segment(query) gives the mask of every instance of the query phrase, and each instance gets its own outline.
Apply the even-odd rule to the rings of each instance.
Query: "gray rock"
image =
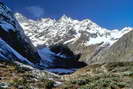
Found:
[[[118,62],[123,61],[121,62],[126,61],[133,61],[133,31],[130,32],[126,34],[115,43],[110,47],[105,49],[102,51],[97,54],[99,55],[96,55],[92,60],[91,58],[91,63],[97,63],[112,62]]]
[[[1,82],[0,85],[0,89],[5,89],[9,88],[9,84],[4,82]]]

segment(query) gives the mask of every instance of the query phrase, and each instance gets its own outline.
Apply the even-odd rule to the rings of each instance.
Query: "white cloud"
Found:
[[[31,7],[26,7],[26,10],[28,10],[28,12],[36,18],[42,17],[43,16],[45,12],[44,9],[39,6],[29,6]]]

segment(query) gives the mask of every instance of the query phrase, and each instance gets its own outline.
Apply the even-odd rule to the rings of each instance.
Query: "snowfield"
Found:
[[[132,28],[130,27],[126,27],[121,30],[116,29],[112,30],[109,30],[105,28],[100,27],[100,26],[88,19],[82,20],[83,21],[75,20],[73,19],[64,15],[58,20],[53,19],[49,18],[43,18],[37,21],[29,19],[25,17],[21,14],[20,13],[16,13],[15,15],[20,24],[24,30],[25,34],[30,38],[34,45],[34,46],[43,45],[52,45],[58,43],[70,44],[74,44],[77,40],[81,39],[83,40],[83,44],[87,46],[91,45],[100,44],[98,43],[103,43],[103,45],[107,44],[111,45],[114,43],[121,37],[128,32],[132,30]]]

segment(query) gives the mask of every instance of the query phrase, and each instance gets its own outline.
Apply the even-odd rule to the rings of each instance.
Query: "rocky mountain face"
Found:
[[[15,18],[14,18],[13,14],[9,8],[2,3],[0,3],[0,39],[1,43],[0,48],[1,49],[0,52],[1,57],[3,58],[3,57],[7,59],[16,59],[12,56],[17,56],[18,59],[20,59],[20,57],[18,58],[17,54],[24,56],[24,57],[33,62],[34,62],[40,59],[39,55],[38,55],[37,51],[34,47],[29,39],[27,38],[22,29]]]
[[[39,59],[39,54],[38,56],[37,51],[33,46],[29,39],[27,38],[22,29],[14,17],[13,14],[9,8],[7,7],[2,3],[0,3],[0,35],[1,41],[3,40],[6,42],[1,44],[3,44],[3,45],[0,45],[1,47],[0,47],[1,49],[4,44],[4,46],[6,46],[5,44],[8,44],[13,49],[17,51],[23,56],[30,60],[31,61],[36,61],[36,59]],[[6,50],[2,50],[1,55],[5,54],[3,52]],[[32,56],[33,55],[35,56]]]
[[[128,27],[121,30],[122,31],[116,30],[110,30],[103,28],[91,21],[92,20],[86,19],[81,21],[75,20],[71,18],[64,15],[58,20],[47,18],[43,18],[39,20],[35,21],[27,18],[22,15],[23,14],[17,13],[15,15],[20,24],[24,30],[25,34],[29,37],[35,46],[46,44],[44,45],[51,45],[59,43],[68,44],[73,44],[77,41],[79,40],[80,42],[80,44],[84,44],[86,46],[98,44],[102,43],[103,44],[109,44],[111,45],[116,41],[124,34],[130,31],[132,29]]]
[[[118,62],[122,61],[120,62],[129,61],[133,61],[133,47],[132,49],[133,41],[133,30],[131,31],[130,32],[126,34],[122,37],[115,43],[109,48],[107,48],[104,50],[100,52],[93,58],[91,60],[92,63],[98,63],[113,62]]]
[[[81,53],[82,54],[80,60],[81,61],[83,61],[87,63],[90,63],[90,59],[95,56],[102,50],[105,48],[109,47],[115,43],[117,41],[125,34],[132,30],[132,28],[128,27],[123,28],[125,29],[119,30],[110,30],[103,28],[91,21],[92,20],[86,19],[81,21],[75,20],[71,18],[64,15],[58,20],[47,18],[43,18],[39,20],[35,21],[30,19],[28,19],[21,14],[20,13],[16,13],[15,15],[18,21],[24,30],[25,34],[29,37],[35,46],[37,46],[44,45],[49,46],[61,43],[68,46],[74,53],[75,54]]]

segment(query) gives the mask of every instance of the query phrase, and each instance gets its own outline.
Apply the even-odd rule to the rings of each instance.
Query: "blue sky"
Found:
[[[114,28],[120,29],[126,26],[128,26],[133,27],[133,0],[3,0],[7,5],[9,7],[15,12],[19,12],[26,16],[27,17],[32,19],[46,17],[44,18],[49,17],[57,19],[63,15],[64,14],[74,19],[82,20],[87,18],[93,21],[99,25],[106,28],[111,29],[116,29]]]

